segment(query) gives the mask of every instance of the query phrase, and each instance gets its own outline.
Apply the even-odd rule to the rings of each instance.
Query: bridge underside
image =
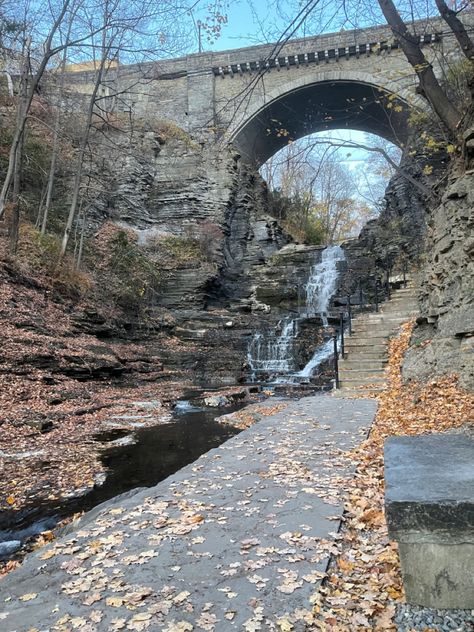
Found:
[[[369,84],[350,81],[327,81],[315,83],[285,94],[265,106],[242,127],[234,136],[233,143],[244,159],[260,166],[289,142],[319,131],[341,129],[352,129],[376,134],[400,146],[406,143],[408,131],[407,118],[411,107],[396,95]]]

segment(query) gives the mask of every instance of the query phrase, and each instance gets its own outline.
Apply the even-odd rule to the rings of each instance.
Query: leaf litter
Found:
[[[93,629],[102,612],[117,611],[106,624],[110,630],[140,630],[160,628],[169,632],[219,629],[218,625],[235,625],[241,609],[253,612],[242,623],[242,629],[249,632],[267,629],[298,630],[302,629],[341,632],[356,632],[394,630],[393,619],[396,603],[403,598],[396,548],[388,539],[383,514],[383,489],[382,450],[384,438],[390,434],[405,434],[443,430],[462,425],[473,403],[472,397],[461,392],[454,377],[441,378],[426,385],[407,388],[401,383],[400,364],[410,336],[410,326],[406,326],[390,347],[389,388],[382,394],[376,422],[369,438],[350,452],[338,449],[331,440],[309,448],[326,457],[327,463],[317,474],[304,463],[309,449],[299,443],[298,415],[294,415],[286,445],[272,442],[274,459],[259,456],[260,468],[257,486],[270,483],[281,489],[281,498],[273,503],[253,503],[253,488],[242,484],[233,500],[221,506],[213,505],[214,492],[227,489],[255,474],[245,471],[228,472],[219,465],[220,455],[200,459],[190,469],[191,477],[171,484],[169,498],[144,496],[140,504],[130,508],[112,507],[65,540],[54,542],[40,556],[46,574],[49,564],[71,577],[61,582],[60,593],[90,609],[77,618],[58,612],[51,629],[55,632],[77,629],[87,632]],[[206,538],[198,533],[203,525],[214,523],[226,525],[228,516],[240,514],[269,527],[276,535],[268,545],[259,529],[258,538],[250,534],[238,541],[230,539],[229,544],[241,560],[229,557],[222,563],[216,557],[216,570],[228,584],[221,589],[232,608],[218,609],[211,601],[200,607],[193,589],[182,584],[181,576],[185,567],[176,557],[170,565],[170,583],[159,583],[151,570],[152,585],[133,583],[134,567],[152,567],[163,542],[182,549],[189,560],[212,559],[215,555],[206,549]],[[346,512],[344,528],[326,539],[313,536],[301,516],[296,517],[301,530],[278,530],[277,510],[298,499],[300,513],[310,510],[313,497],[328,508],[327,519],[335,519],[333,504],[342,502],[344,495]],[[276,586],[289,610],[285,613],[266,611],[267,586]],[[313,594],[307,606],[290,611],[291,595],[299,593],[306,586],[313,586]],[[255,596],[242,605],[232,582],[245,577]],[[344,474],[343,465],[348,456],[358,466],[354,475]],[[27,605],[35,602],[35,592],[16,597]],[[319,565],[333,555],[333,561],[326,575]],[[254,447],[264,440],[264,435],[253,434]],[[296,566],[305,560],[310,562],[301,574]],[[244,439],[233,443],[233,450],[246,444]],[[0,616],[8,619],[10,608]]]

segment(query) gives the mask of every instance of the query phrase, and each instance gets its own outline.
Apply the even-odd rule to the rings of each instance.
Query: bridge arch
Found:
[[[413,79],[406,77],[383,82],[375,76],[366,72],[345,72],[327,69],[301,81],[286,82],[283,90],[277,88],[265,93],[265,98],[252,97],[243,116],[235,118],[229,129],[229,138],[245,160],[260,166],[289,142],[320,131],[340,129],[353,129],[379,135],[400,146],[407,141],[409,112],[414,109],[427,109],[424,101],[416,94]]]

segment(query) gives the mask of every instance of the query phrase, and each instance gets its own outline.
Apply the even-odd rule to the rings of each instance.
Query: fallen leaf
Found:
[[[18,598],[22,601],[25,602],[38,598],[37,597],[37,593],[27,593],[29,594],[25,594]]]

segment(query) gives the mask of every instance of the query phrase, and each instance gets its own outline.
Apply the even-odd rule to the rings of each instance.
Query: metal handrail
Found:
[[[338,353],[337,342],[337,334],[333,334],[334,354],[334,364],[335,382],[335,386],[336,390],[340,388],[339,371]]]

